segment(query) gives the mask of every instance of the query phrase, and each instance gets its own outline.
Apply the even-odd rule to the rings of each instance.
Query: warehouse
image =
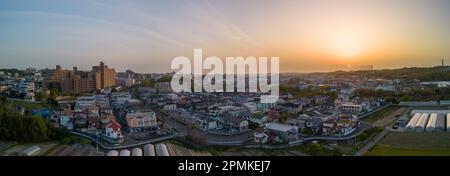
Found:
[[[418,122],[417,122],[415,127],[415,131],[424,131],[427,124],[429,118],[429,114],[427,113],[423,113],[420,118]]]
[[[132,153],[128,150],[124,150],[120,151],[119,157],[120,156],[130,156],[131,154]]]
[[[406,129],[409,130],[414,129],[415,127],[415,123],[416,125],[421,115],[421,113],[415,113],[413,117],[411,119],[406,126]]]
[[[131,153],[132,153],[131,156],[143,156],[143,154],[142,149],[138,148],[134,148]]]
[[[437,119],[437,115],[436,113],[432,113],[429,118],[428,123],[427,123],[425,131],[430,132],[432,132],[436,130]]]
[[[112,150],[108,152],[106,156],[118,156],[119,154],[119,152],[115,150]]]
[[[159,143],[161,144],[157,144],[156,147],[156,152],[157,156],[170,156],[170,155],[165,144]]]
[[[150,144],[146,144],[148,145],[145,145],[143,149],[144,151],[144,156],[156,156],[154,145]]]
[[[450,131],[450,112],[448,115],[447,113],[446,120],[447,124],[446,129],[449,133]]]
[[[446,118],[444,114],[439,114],[437,117],[436,127],[436,131],[445,131],[446,127],[445,129],[446,125],[445,127],[446,124],[445,123]]]

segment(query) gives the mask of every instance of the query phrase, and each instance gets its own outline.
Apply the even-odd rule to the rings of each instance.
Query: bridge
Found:
[[[174,138],[179,136],[177,133],[169,135],[151,139],[143,141],[136,143],[126,145],[114,146],[105,145],[102,141],[97,139],[98,137],[74,131],[69,131],[69,133],[77,136],[85,138],[90,140],[103,149],[110,150],[116,150],[132,148],[139,146],[144,145],[151,143],[156,143],[154,142],[162,141]]]

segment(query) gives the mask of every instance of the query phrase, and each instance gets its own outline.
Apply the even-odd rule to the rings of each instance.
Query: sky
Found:
[[[81,69],[88,69],[102,61],[119,71],[130,69],[137,72],[169,72],[172,59],[178,56],[193,58],[194,48],[203,48],[203,56],[218,56],[222,58],[229,56],[253,56],[280,57],[280,72],[307,72],[345,70],[348,66],[373,65],[376,69],[439,65],[442,59],[450,63],[450,12],[450,1],[444,0],[253,0],[94,0],[0,0],[0,68],[54,68],[57,64],[69,69],[75,66]]]

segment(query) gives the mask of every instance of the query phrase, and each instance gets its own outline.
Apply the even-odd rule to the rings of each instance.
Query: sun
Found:
[[[332,38],[331,45],[332,52],[338,57],[342,59],[354,59],[360,56],[363,52],[363,47],[364,43],[363,38],[359,35],[355,33],[348,32],[346,33],[341,33],[336,35]]]

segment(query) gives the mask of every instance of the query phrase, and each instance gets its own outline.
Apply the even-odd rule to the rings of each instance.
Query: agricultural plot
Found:
[[[212,155],[208,152],[204,151],[195,151],[182,146],[175,144],[170,143],[166,144],[166,145],[169,152],[170,156],[210,156]]]
[[[446,132],[426,133],[402,132],[391,132],[379,143],[365,155],[374,156],[450,156],[450,133]]]
[[[43,155],[48,151],[52,149],[59,144],[56,142],[47,142],[43,143],[31,143],[14,145],[14,146],[7,149],[2,152],[2,155],[5,156],[14,156],[19,155],[26,149],[34,145],[36,145],[41,148],[40,149],[39,153],[37,154],[38,156]]]
[[[95,147],[87,145],[75,144],[71,145],[61,145],[46,155],[53,156],[104,156],[105,154],[103,152],[97,151]]]

